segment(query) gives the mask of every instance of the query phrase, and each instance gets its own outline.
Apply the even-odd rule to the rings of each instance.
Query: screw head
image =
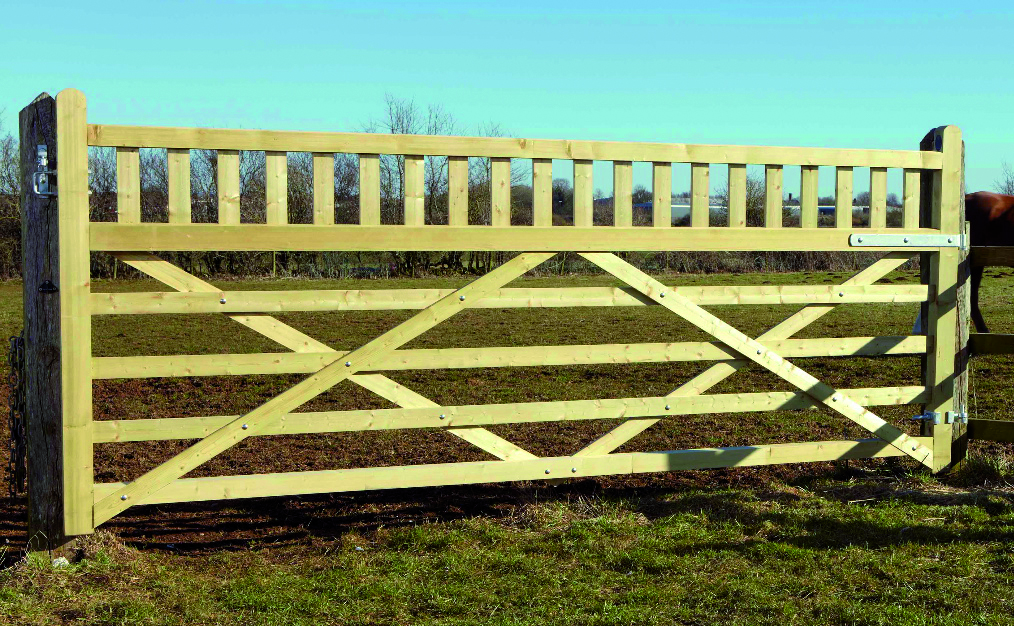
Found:
[[[909,243],[909,239],[908,237],[904,237],[903,240],[904,243]]]
[[[666,404],[668,405],[665,405],[665,410],[667,410],[667,411],[671,409],[670,405]]]
[[[572,467],[571,469],[572,473],[576,473],[577,472],[577,468],[576,467]]]
[[[128,496],[126,495],[121,495],[120,497],[121,501],[126,501],[128,498]]]
[[[226,304],[226,300],[225,298],[221,298],[220,301],[221,304]]]
[[[947,239],[947,243],[951,243],[953,242],[953,238],[952,237],[948,237]]]
[[[248,424],[242,424],[241,428],[244,430],[247,430],[249,428]]]
[[[438,418],[442,420],[446,418],[446,415],[444,414],[440,414]]]
[[[351,365],[352,365],[350,361],[346,361],[344,365],[347,367],[351,367]]]
[[[460,301],[464,301],[466,299],[464,295],[460,295],[459,298]]]
[[[839,292],[839,297],[844,297],[844,292]]]
[[[836,396],[832,396],[831,400],[834,402],[836,402],[838,401],[838,397]]]
[[[758,349],[756,353],[759,355],[761,355],[762,354],[762,350],[760,349]]]
[[[666,296],[666,292],[662,291],[659,295],[660,298],[664,298]]]
[[[917,450],[918,446],[917,444],[913,444],[911,449],[914,451]]]
[[[547,475],[551,473],[551,470],[550,469],[546,469],[545,471],[545,475],[546,473]]]
[[[863,241],[863,237],[857,237],[857,242],[861,243]]]

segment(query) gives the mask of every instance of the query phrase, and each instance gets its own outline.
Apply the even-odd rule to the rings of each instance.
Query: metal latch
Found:
[[[913,417],[913,420],[930,422],[935,425],[944,424],[952,424],[956,423],[963,424],[967,424],[968,416],[966,412],[948,411],[942,415],[938,412],[927,411],[920,415]]]
[[[949,411],[945,413],[945,423],[950,424],[955,423],[964,424],[968,424],[968,414],[964,412]]]
[[[865,233],[863,234],[852,234],[849,238],[849,244],[854,247],[882,247],[893,248],[916,247],[924,248],[929,247],[956,247],[967,250],[968,246],[967,237],[963,234],[901,234]]]
[[[916,416],[912,418],[913,420],[929,422],[935,425],[942,423],[940,413],[938,412],[927,411],[920,415]]]
[[[39,196],[51,197],[57,195],[55,175],[57,171],[49,169],[48,152],[48,147],[45,145],[38,145],[37,150],[36,171],[32,173],[32,188],[34,193]]]

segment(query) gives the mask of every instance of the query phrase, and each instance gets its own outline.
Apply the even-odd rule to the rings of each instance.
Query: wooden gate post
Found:
[[[923,382],[930,390],[930,398],[925,407],[926,411],[939,413],[941,424],[923,421],[923,435],[934,437],[934,472],[949,470],[965,457],[965,425],[956,421],[947,424],[946,413],[967,414],[967,345],[968,289],[967,251],[959,248],[943,248],[936,252],[920,254],[922,281],[934,287],[934,300],[923,305],[924,332],[931,340],[930,351],[923,360]],[[939,228],[945,234],[958,234],[965,231],[964,212],[964,146],[959,128],[952,126],[944,126],[929,131],[920,144],[920,150],[941,152],[943,157],[942,170],[922,173],[921,187],[920,227]]]
[[[80,371],[84,362],[82,332],[88,333],[87,350],[90,354],[90,323],[82,324],[79,308],[88,304],[68,300],[80,298],[80,286],[86,288],[90,273],[87,244],[88,196],[87,155],[84,96],[69,89],[56,100],[44,92],[19,113],[20,139],[23,302],[25,345],[28,518],[29,550],[62,551],[73,536],[91,532],[91,438],[81,424],[86,414],[90,431],[91,405],[90,371]],[[67,340],[77,342],[68,360]],[[81,375],[89,375],[87,388],[79,383]],[[69,366],[75,366],[69,381],[67,375]],[[81,243],[85,243],[82,268]],[[86,490],[87,508],[82,510]]]

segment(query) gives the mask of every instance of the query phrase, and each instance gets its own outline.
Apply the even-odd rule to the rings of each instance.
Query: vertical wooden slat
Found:
[[[491,207],[492,211],[491,222],[493,226],[507,227],[511,225],[510,194],[510,185],[511,163],[509,158],[491,158]]]
[[[552,202],[552,159],[533,159],[533,225],[544,227],[552,226],[553,209]]]
[[[239,152],[235,150],[219,150],[217,163],[218,201],[218,220],[220,224],[240,224],[240,218]]]
[[[468,209],[469,174],[468,167],[468,157],[460,156],[453,156],[448,158],[449,225],[458,226],[467,226],[469,222]]]
[[[532,202],[533,214],[533,225],[544,227],[551,226],[553,217],[552,180],[552,159],[532,159],[532,184],[533,198]]]
[[[728,193],[729,227],[745,227],[747,223],[746,216],[747,200],[746,187],[747,173],[745,164],[729,164],[728,179]]]
[[[671,163],[661,163],[655,162],[653,166],[653,227],[672,227],[672,170]]]
[[[886,202],[887,194],[887,168],[870,167],[870,204],[869,211],[871,228],[886,228],[887,208]]]
[[[579,227],[591,227],[593,223],[593,162],[589,160],[573,160],[574,177],[574,226]]]
[[[628,161],[615,161],[613,165],[614,191],[613,197],[614,201],[614,226],[621,227],[632,227],[632,163]]]
[[[334,155],[330,153],[313,153],[313,224],[319,224],[330,225],[335,223],[334,176]]]
[[[271,151],[265,153],[266,165],[266,224],[280,225],[288,223],[287,194],[287,153]]]
[[[836,174],[835,224],[836,228],[851,228],[853,219],[853,167],[836,167]]]
[[[140,179],[139,152],[138,148],[116,148],[117,188],[117,221],[124,223],[140,223]]]
[[[364,225],[381,225],[380,195],[380,167],[379,154],[359,154],[359,224]]]
[[[691,227],[708,227],[710,223],[710,185],[709,178],[710,164],[692,163],[691,168]]]
[[[801,169],[800,216],[801,228],[814,228],[818,227],[818,167],[805,165]]]
[[[57,173],[59,200],[60,254],[59,296],[61,305],[61,367],[63,411],[62,422],[63,444],[64,521],[65,532],[70,536],[93,532],[93,493],[92,408],[90,286],[88,149],[87,144],[86,103],[83,93],[68,88],[57,95]]]
[[[955,370],[959,252],[958,248],[943,248],[939,252],[931,253],[930,276],[936,297],[929,306],[928,333],[932,348],[927,360],[926,383],[931,391],[931,397],[925,408],[944,416],[946,412],[955,410]],[[933,130],[935,142],[944,156],[938,186],[933,195],[933,226],[948,234],[960,233],[964,217],[961,212],[963,197],[962,142],[961,131],[952,125]],[[949,466],[951,461],[953,424],[938,424],[933,427],[933,471],[939,471]]]
[[[903,201],[903,227],[907,229],[914,229],[919,228],[920,206],[921,174],[919,169],[904,169],[904,176]]]
[[[779,165],[765,165],[765,227],[783,227],[783,167]]]
[[[405,224],[412,226],[423,226],[425,222],[425,188],[424,184],[425,162],[423,156],[410,155],[405,157],[405,190],[404,194]]]
[[[189,149],[175,149],[169,148],[167,152],[168,200],[168,223],[184,224],[192,222],[191,197],[191,186],[190,153]]]

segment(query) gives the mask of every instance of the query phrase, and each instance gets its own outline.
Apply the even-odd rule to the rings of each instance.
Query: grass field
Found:
[[[535,483],[380,492],[130,509],[83,543],[81,560],[62,570],[19,551],[25,540],[23,499],[0,499],[0,544],[6,567],[0,571],[0,623],[21,624],[899,624],[1014,624],[1014,477],[1002,445],[976,445],[966,471],[935,479],[902,460],[749,468],[569,481],[557,486]],[[703,368],[687,363],[392,373],[391,377],[438,402],[452,404],[663,395]],[[602,309],[480,310],[456,316],[407,347],[534,345],[704,340],[706,336],[658,306]],[[261,438],[246,442],[190,474],[194,476],[485,459],[487,455],[441,432],[390,432]],[[95,419],[237,413],[250,409],[299,379],[295,376],[104,381],[95,384]],[[626,451],[860,437],[836,415],[813,411],[693,416],[665,421],[623,447]],[[277,351],[279,347],[223,317],[210,316],[114,316],[95,321],[96,356]],[[911,305],[845,305],[801,333],[802,337],[907,335],[915,312]],[[337,348],[353,348],[409,316],[409,311],[281,315],[286,322]],[[918,384],[917,358],[800,360],[799,364],[832,384],[847,387]],[[980,357],[972,364],[970,408],[973,416],[1014,420],[1014,358]],[[538,455],[572,453],[616,422],[496,427],[492,429]],[[96,445],[96,476],[99,481],[130,479],[189,444],[182,441]],[[229,281],[230,289],[450,287],[465,283],[462,278],[364,281]],[[982,304],[994,332],[1014,332],[1014,271],[988,271]],[[673,275],[663,279],[671,284],[835,283],[846,274]],[[799,307],[708,307],[748,334],[758,334]],[[390,404],[345,384],[307,404],[304,410],[386,407]],[[717,393],[789,389],[785,383],[751,367],[713,389]],[[9,336],[20,326],[20,283],[0,284],[0,331]],[[605,276],[521,279],[523,286],[617,284]],[[96,291],[162,290],[154,282],[96,282]],[[910,429],[914,407],[882,407],[877,413]],[[903,270],[886,281],[913,282],[916,274]]]

